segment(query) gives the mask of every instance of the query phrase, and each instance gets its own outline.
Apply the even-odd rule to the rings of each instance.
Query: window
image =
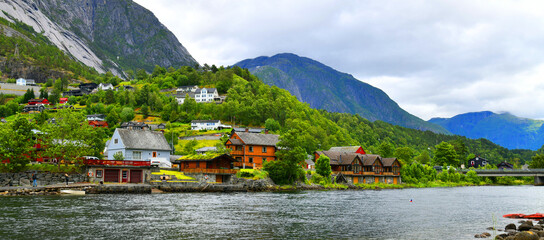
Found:
[[[251,156],[249,159],[249,163],[253,163],[253,158]]]
[[[267,152],[267,147],[265,146],[262,147],[262,152],[265,153]]]
[[[114,139],[114,143],[117,144],[118,144],[118,139]]]
[[[236,146],[236,151],[241,151],[242,150],[242,146]]]
[[[95,174],[96,178],[102,178],[103,170],[96,170]]]
[[[152,157],[155,157],[153,158],[157,157],[157,152],[153,152],[152,155]]]
[[[253,152],[253,146],[249,146],[249,150],[247,151],[252,152]]]
[[[136,160],[140,160],[142,159],[141,155],[142,155],[141,151],[134,151],[133,154],[133,159]]]
[[[128,177],[128,171],[124,170],[122,172],[122,177],[123,179],[127,179]]]

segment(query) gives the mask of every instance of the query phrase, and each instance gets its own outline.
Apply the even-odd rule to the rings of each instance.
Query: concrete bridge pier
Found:
[[[544,185],[544,176],[535,176],[534,179],[535,177],[534,185],[536,186],[540,186]]]

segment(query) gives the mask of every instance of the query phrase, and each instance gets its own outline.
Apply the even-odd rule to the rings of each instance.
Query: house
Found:
[[[133,91],[136,89],[132,86],[128,85],[124,85],[123,87],[125,91]]]
[[[378,183],[397,184],[401,183],[400,169],[401,165],[399,161],[395,158],[383,158],[379,155],[363,154],[352,152],[345,152],[343,148],[330,148],[332,149],[341,151],[317,151],[313,153],[316,161],[322,156],[326,156],[330,158],[331,169],[333,172],[333,177],[339,180],[354,184],[359,183]]]
[[[87,122],[88,121],[105,121],[106,117],[106,115],[104,114],[93,114],[89,115],[86,115]]]
[[[108,128],[108,123],[105,121],[104,121],[90,120],[92,121],[88,121],[88,123],[90,126],[97,127],[101,127]]]
[[[328,150],[331,151],[346,152],[351,153],[366,154],[366,153],[362,147],[363,146],[342,146],[338,147],[332,147]]]
[[[91,93],[92,91],[98,87],[98,84],[94,83],[81,83],[80,85],[79,83],[79,88],[82,93],[86,95],[87,94]]]
[[[263,128],[233,128],[233,131],[232,129],[231,134],[235,133],[236,132],[241,132],[258,133],[267,132],[267,130]]]
[[[84,92],[80,89],[73,89],[75,90],[71,90],[64,92],[63,91],[63,95],[64,97],[75,96],[83,96],[84,94]]]
[[[309,157],[310,158],[305,159],[305,164],[304,162],[305,168],[305,169],[310,170],[315,170],[315,163],[312,161],[311,156],[310,154]]]
[[[35,86],[36,84],[35,85],[35,80],[32,79],[28,79],[20,78],[16,80],[16,85],[25,86]]]
[[[45,110],[45,106],[40,104],[41,105],[25,105],[23,108],[22,112],[28,112],[26,113],[35,112],[41,112]]]
[[[469,160],[468,163],[468,168],[472,167],[474,168],[485,167],[488,163],[489,162],[485,159],[478,156],[476,156],[476,157]]]
[[[28,105],[48,105],[50,104],[48,100],[46,99],[31,99],[29,100],[28,101]]]
[[[123,122],[120,126],[120,128],[124,129],[139,130],[150,130],[149,125],[148,125],[143,122],[134,122],[130,121],[132,122]]]
[[[219,96],[216,88],[201,88],[203,89],[198,89],[194,92],[195,94],[195,99],[197,103],[202,102],[214,102],[217,98],[217,101],[220,101],[220,97]]]
[[[68,102],[68,98],[62,97],[64,98],[59,98],[59,104],[67,104]]]
[[[112,84],[110,83],[100,83],[97,88],[99,90],[104,90],[102,91],[110,90],[114,90],[114,88]]]
[[[226,183],[230,182],[233,175],[236,174],[236,170],[232,169],[234,164],[237,160],[231,156],[227,154],[221,154],[223,155],[214,156],[207,158],[203,159],[185,158],[181,158],[173,162],[174,164],[178,164],[181,172],[188,175],[191,175],[196,178],[206,182]]]
[[[117,128],[107,146],[107,153],[108,159],[113,160],[114,158],[114,154],[120,152],[123,156],[125,160],[142,160],[147,161],[151,159],[165,159],[170,161],[170,152],[172,149],[164,136],[161,132],[142,130],[123,129]]]
[[[513,164],[511,164],[505,161],[502,162],[498,164],[497,165],[498,169],[501,170],[510,170],[514,169]]]
[[[279,141],[279,135],[243,132],[234,132],[226,142],[226,148],[231,149],[231,155],[239,162],[235,163],[236,167],[260,169],[265,161],[272,161],[276,160],[275,152],[278,150],[276,145]]]
[[[128,183],[143,183],[150,182],[151,178],[152,167],[149,161],[113,160],[85,159],[84,163],[87,169],[87,173],[90,182],[105,182]]]
[[[215,152],[217,151],[217,147],[203,147],[198,149],[197,149],[194,151],[198,154],[203,155],[209,152]]]
[[[148,124],[150,130],[154,130],[152,131],[166,129],[166,125],[163,123],[159,123],[161,124]]]
[[[231,126],[229,125],[225,125],[221,124],[220,120],[194,120],[192,121],[191,122],[191,130],[219,130],[227,128],[231,128]]]
[[[195,93],[193,92],[190,92],[186,93],[179,93],[175,95],[174,96],[179,105],[183,104],[186,98],[189,97],[194,99],[195,97]]]
[[[184,93],[193,92],[193,93],[198,89],[199,89],[198,85],[192,85],[190,86],[183,86],[179,87],[176,91],[178,93]]]

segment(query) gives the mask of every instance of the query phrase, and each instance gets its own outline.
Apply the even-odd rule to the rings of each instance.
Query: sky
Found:
[[[544,84],[544,1],[433,1],[296,0],[134,0],[151,11],[169,29],[200,64],[232,65],[241,60],[284,53],[292,53],[313,59],[381,89],[405,110],[425,120],[435,117],[451,117],[458,114],[481,111],[508,112],[521,117],[544,119]]]

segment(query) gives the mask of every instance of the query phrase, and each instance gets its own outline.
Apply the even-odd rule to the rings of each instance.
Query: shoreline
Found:
[[[324,185],[298,183],[293,185],[275,185],[266,180],[257,180],[239,179],[236,184],[193,183],[177,183],[163,182],[132,184],[128,183],[116,184],[81,183],[59,184],[38,187],[22,186],[0,187],[0,196],[31,196],[54,195],[61,195],[61,190],[72,190],[85,191],[85,194],[141,194],[174,193],[204,192],[217,193],[250,192],[276,192],[299,191],[330,191],[353,190],[376,190],[374,191],[386,190],[422,188],[439,188],[462,187],[497,186],[530,186],[528,185],[484,185],[456,184],[432,185],[423,187],[410,184],[393,185],[383,184],[360,184],[356,185],[350,184],[334,184]]]

